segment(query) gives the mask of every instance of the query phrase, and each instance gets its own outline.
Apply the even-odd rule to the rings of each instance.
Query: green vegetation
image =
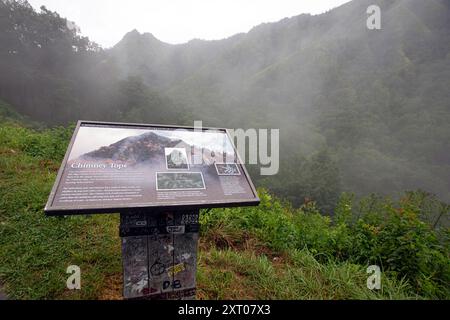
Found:
[[[341,196],[332,219],[319,213],[313,201],[296,209],[261,190],[262,205],[258,208],[240,208],[203,212],[201,216],[202,229],[198,276],[199,298],[208,299],[411,299],[450,299],[450,258],[448,219],[449,206],[439,202],[435,197],[421,192],[410,192],[398,203],[375,195],[357,202],[347,193]],[[0,280],[9,297],[23,299],[101,299],[121,298],[121,258],[117,216],[72,217],[64,219],[44,217],[43,209],[73,128],[59,128],[36,131],[11,122],[0,125]],[[383,270],[381,291],[371,291],[366,288],[366,267],[371,264],[380,265]],[[72,292],[65,289],[67,267],[74,264],[82,268],[82,291]]]
[[[93,218],[75,217],[64,219],[48,218],[44,216],[43,210],[68,142],[68,137],[72,132],[71,128],[61,128],[39,132],[24,128],[14,124],[4,124],[0,128],[0,282],[4,282],[6,292],[12,298],[31,299],[62,298],[95,298],[106,277],[120,270],[121,266],[117,259],[120,242],[116,230],[118,222],[116,217],[97,216]],[[66,268],[71,264],[83,266],[83,291],[81,295],[65,293]]]
[[[330,261],[326,263],[321,263],[307,250],[292,250],[282,258],[256,253],[251,250],[238,251],[230,250],[218,250],[213,248],[206,251],[201,251],[198,277],[199,287],[199,298],[216,299],[270,299],[297,300],[346,299],[420,299],[413,292],[406,282],[393,280],[387,277],[383,277],[383,285],[380,291],[367,290],[366,283],[368,275],[364,267],[350,263],[338,263]]]
[[[8,104],[0,99],[0,121],[3,122],[7,122],[5,121],[12,122],[18,122],[26,120],[20,114],[15,111],[13,107]]]
[[[449,252],[450,228],[435,228],[425,221],[432,217],[448,219],[450,206],[441,203],[433,196],[420,192],[410,192],[398,203],[374,195],[355,203],[350,195],[343,194],[336,209],[334,219],[321,215],[312,201],[298,209],[293,209],[289,205],[273,198],[263,190],[259,190],[262,204],[257,208],[214,210],[203,214],[201,218],[204,229],[204,236],[218,247],[232,248],[240,245],[248,237],[258,239],[263,247],[269,249],[272,254],[281,255],[286,254],[289,260],[303,259],[314,261],[325,274],[325,278],[329,272],[348,272],[351,268],[355,269],[355,278],[362,277],[363,266],[376,265],[381,266],[387,279],[396,279],[410,289],[403,292],[431,298],[449,298],[450,268]],[[324,293],[329,297],[345,296],[354,298],[360,296],[338,291]],[[362,283],[354,289],[361,290]],[[357,282],[350,277],[346,281]],[[386,288],[388,295],[393,293]],[[264,265],[264,259],[258,263]]]

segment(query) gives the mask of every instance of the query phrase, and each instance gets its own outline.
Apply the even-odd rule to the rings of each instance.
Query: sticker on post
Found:
[[[169,234],[184,234],[185,232],[185,226],[167,226],[166,229]]]
[[[167,274],[168,272],[169,277],[172,277],[176,275],[181,272],[182,272],[186,269],[185,266],[185,262],[178,264],[174,266],[170,267],[167,270]]]

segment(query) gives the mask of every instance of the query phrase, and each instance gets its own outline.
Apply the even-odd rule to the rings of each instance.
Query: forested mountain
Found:
[[[138,78],[120,78],[115,65],[107,62],[110,54],[85,37],[81,37],[75,24],[60,17],[56,12],[52,12],[43,7],[37,12],[25,1],[0,0],[0,97],[16,107],[18,111],[46,124],[59,124],[83,118],[102,119],[108,120],[148,118],[155,117],[156,121],[166,121],[176,116],[175,109],[167,100],[151,90]],[[163,118],[170,113],[169,118]]]
[[[75,27],[57,14],[44,9],[38,14],[24,1],[0,0],[0,98],[15,106],[19,112],[49,124],[65,123],[83,118],[90,119],[190,124],[192,120],[203,120],[205,125],[235,128],[277,128],[281,130],[280,173],[273,177],[259,177],[256,168],[251,169],[258,185],[262,185],[300,205],[306,198],[316,200],[322,209],[330,210],[342,191],[351,191],[361,195],[373,192],[393,193],[420,188],[439,195],[442,199],[450,202],[450,1],[444,0],[355,0],[319,16],[303,15],[255,27],[250,32],[219,41],[194,40],[183,45],[172,45],[161,42],[149,33],[130,32],[111,50],[103,50],[86,38],[79,36]],[[367,6],[379,4],[382,14],[382,30],[367,30]]]

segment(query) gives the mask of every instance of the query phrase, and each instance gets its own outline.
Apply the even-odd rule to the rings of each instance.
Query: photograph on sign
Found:
[[[206,189],[202,173],[200,172],[187,172],[189,173],[181,172],[174,173],[170,172],[168,173],[157,173],[157,190],[201,190]]]
[[[215,166],[217,171],[218,176],[240,176],[241,174],[238,165],[234,163],[232,164],[229,163],[225,164],[217,164],[216,162]]]
[[[186,149],[182,148],[165,148],[166,164],[168,170],[189,170],[189,166],[188,159],[186,152]]]
[[[210,207],[229,204],[254,204],[259,201],[255,190],[243,166],[228,134],[224,129],[203,130],[199,131],[188,128],[85,122],[80,122],[73,138],[66,160],[63,164],[47,207],[47,213],[61,214],[65,212],[75,213],[84,209],[101,210],[105,209],[176,206],[198,206]]]

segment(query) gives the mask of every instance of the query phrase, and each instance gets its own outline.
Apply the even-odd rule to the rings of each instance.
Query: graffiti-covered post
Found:
[[[122,238],[123,278],[124,284],[123,296],[127,299],[137,299],[141,298],[156,299],[195,299],[196,289],[197,251],[199,235],[199,212],[194,210],[174,213],[156,213],[152,215],[142,214],[121,214],[120,234]]]
[[[59,216],[116,213],[120,214],[120,235],[122,240],[123,294],[125,299],[196,299],[196,286],[197,251],[199,238],[199,209],[244,206],[254,206],[259,204],[257,193],[232,141],[227,129],[197,128],[136,124],[129,124],[79,121],[49,198],[45,211],[48,216]]]

